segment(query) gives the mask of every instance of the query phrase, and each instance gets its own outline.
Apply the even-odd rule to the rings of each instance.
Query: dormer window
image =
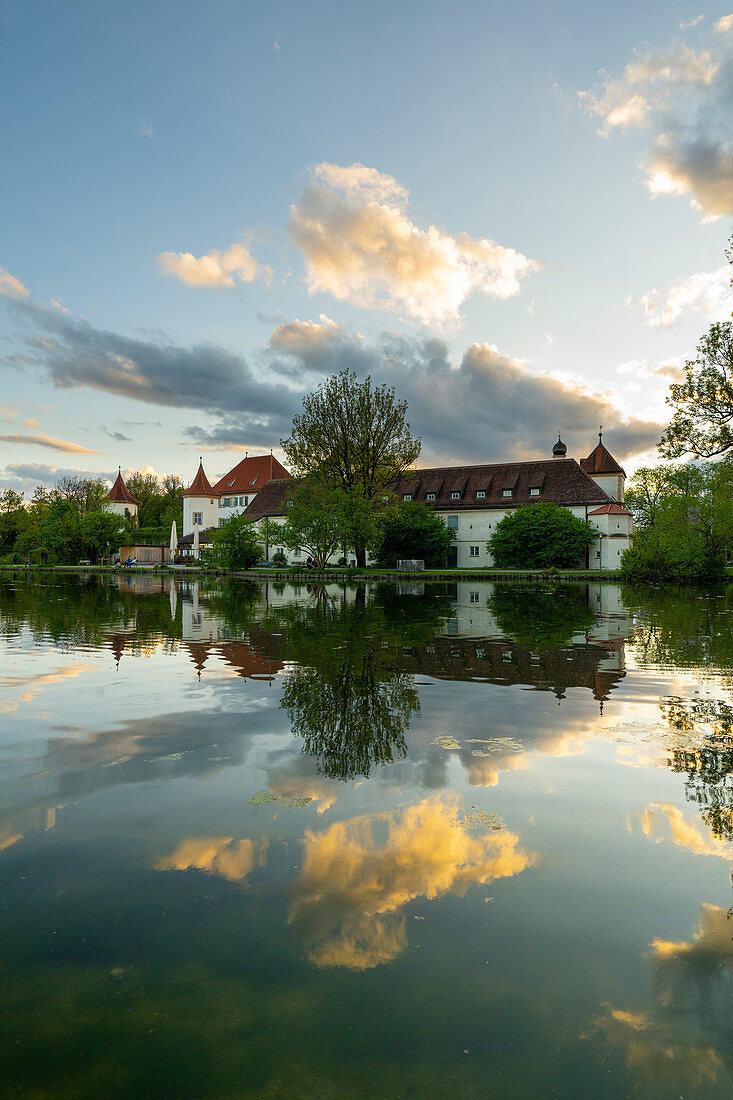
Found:
[[[412,495],[410,494],[403,494],[403,502],[411,502],[412,500]]]
[[[255,478],[250,481],[250,486],[254,486],[256,484],[259,475],[258,474]]]
[[[530,496],[536,497],[540,495],[540,488],[536,487],[534,488],[530,488]]]
[[[502,490],[502,497],[505,498],[511,498],[513,494],[513,492],[511,488],[506,488]]]
[[[435,501],[436,497],[436,493],[427,493],[426,496],[426,501]]]
[[[236,479],[229,482],[227,488],[231,489],[234,486],[235,482]]]
[[[289,508],[293,507],[293,503],[294,503],[292,499],[291,499],[287,501],[287,507]]]
[[[455,492],[451,492],[450,497],[451,500],[456,500],[460,499],[460,492],[454,491]]]
[[[485,499],[487,493],[483,490],[477,490],[476,493],[476,498],[479,499]]]

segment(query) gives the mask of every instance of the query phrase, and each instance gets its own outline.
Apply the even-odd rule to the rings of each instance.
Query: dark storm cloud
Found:
[[[185,439],[212,448],[269,448],[289,434],[292,417],[301,408],[300,393],[312,389],[321,379],[345,368],[395,387],[398,396],[407,401],[412,431],[423,438],[423,464],[547,457],[560,430],[570,455],[581,457],[592,449],[600,422],[611,450],[620,460],[655,446],[663,425],[623,416],[611,398],[550,377],[531,376],[520,363],[487,344],[470,346],[457,366],[451,362],[447,345],[442,340],[388,334],[371,344],[323,316],[319,322],[294,321],[278,325],[258,360],[264,375],[286,375],[299,389],[258,379],[242,356],[215,344],[203,343],[190,348],[132,338],[97,329],[73,315],[24,300],[13,300],[8,306],[26,319],[33,331],[25,338],[26,348],[33,347],[35,364],[57,388],[88,387],[158,405],[198,410],[201,418],[184,432]],[[37,341],[39,327],[46,333],[41,347]]]
[[[283,384],[272,384],[257,380],[243,356],[213,343],[203,343],[186,348],[159,341],[142,340],[95,328],[86,321],[67,312],[22,299],[8,299],[6,305],[34,330],[23,338],[25,353],[5,355],[6,363],[25,370],[31,360],[55,387],[64,389],[83,386],[157,405],[181,408],[195,408],[214,413],[239,412],[262,417],[291,416],[294,395]],[[38,329],[45,333],[46,339],[38,341]]]

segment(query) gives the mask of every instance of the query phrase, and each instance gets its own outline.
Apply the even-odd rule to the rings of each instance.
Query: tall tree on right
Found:
[[[303,398],[303,412],[294,417],[291,436],[281,442],[288,464],[296,474],[363,497],[374,510],[378,510],[387,486],[405,473],[419,457],[421,440],[413,436],[406,421],[407,405],[396,399],[394,389],[386,385],[373,385],[370,376],[360,383],[354,372],[344,369]],[[357,563],[362,568],[366,563],[367,532],[356,529],[352,534]]]
[[[686,361],[683,382],[671,385],[667,402],[675,412],[659,443],[659,450],[666,458],[677,458],[689,453],[697,457],[709,458],[729,451],[733,446],[733,322],[716,322],[698,343],[696,359]],[[733,236],[725,254],[733,264]]]

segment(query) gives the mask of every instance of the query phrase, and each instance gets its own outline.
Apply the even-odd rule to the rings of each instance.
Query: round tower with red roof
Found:
[[[118,467],[118,474],[111,489],[102,500],[102,507],[107,511],[122,516],[129,515],[132,519],[137,519],[138,503],[129,492],[121,474],[121,467]]]
[[[204,470],[201,457],[199,467],[194,479],[189,488],[183,492],[183,536],[193,534],[194,530],[201,532],[208,529],[218,527],[219,519],[219,495],[211,485]]]

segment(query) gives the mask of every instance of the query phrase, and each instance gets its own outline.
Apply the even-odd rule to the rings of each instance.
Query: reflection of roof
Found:
[[[196,475],[190,487],[184,491],[183,496],[219,496],[212,487],[204,471],[202,461],[201,461]]]
[[[272,454],[260,456],[246,457],[213,486],[213,492],[217,495],[225,495],[229,493],[250,493],[260,491],[266,482],[275,478],[286,478],[290,476],[288,472]]]
[[[625,472],[602,443],[599,437],[599,442],[589,456],[581,461],[580,465],[584,471],[589,474],[599,474],[620,473],[625,475]]]
[[[114,503],[121,503],[137,505],[137,501],[132,496],[129,492],[121,475],[121,471],[119,471],[114,483],[110,490],[103,499],[105,502]]]
[[[418,476],[420,480],[417,492],[412,492],[413,500],[425,501],[427,492],[435,493],[435,500],[428,503],[440,510],[470,509],[514,506],[535,503],[539,500],[563,504],[608,502],[608,496],[588,475],[574,459],[555,458],[550,460],[492,464],[474,466],[433,468],[417,471],[389,487],[399,496],[410,492]],[[511,498],[503,497],[503,490],[511,490]],[[451,500],[451,492],[460,494],[459,500]],[[532,495],[530,490],[540,488],[540,496]],[[486,494],[477,499],[477,492]]]
[[[609,657],[609,650],[623,653],[623,640],[611,644],[591,642],[579,646],[571,645],[535,650],[509,640],[499,641],[494,640],[436,637],[431,642],[431,652],[417,648],[401,654],[394,665],[397,670],[444,680],[461,681],[480,680],[502,685],[520,685],[563,695],[568,687],[584,687],[589,689],[597,700],[605,699],[613,688],[625,675],[624,670],[605,670],[598,666]]]
[[[604,514],[615,514],[630,515],[630,513],[625,507],[613,501],[612,503],[606,504],[588,513],[590,516]]]
[[[286,495],[293,479],[275,479],[266,483],[243,513],[245,517],[254,521],[269,516],[286,514]]]
[[[192,641],[184,642],[184,646],[188,650],[197,672],[201,673],[205,667],[207,660],[210,656],[222,658],[244,678],[270,681],[285,667],[282,661],[261,653],[258,648],[243,640],[221,641],[216,642],[204,641]]]

